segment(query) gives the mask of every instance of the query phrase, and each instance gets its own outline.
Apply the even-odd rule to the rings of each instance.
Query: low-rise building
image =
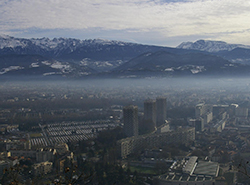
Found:
[[[9,152],[11,153],[11,157],[20,157],[31,158],[35,159],[36,157],[36,151],[34,150],[10,150]]]
[[[159,127],[158,127],[156,132],[158,133],[162,133],[169,132],[170,131],[170,127],[169,123],[166,123],[164,124]]]
[[[36,152],[36,161],[39,162],[49,161],[53,161],[56,153],[56,149],[42,148],[43,149],[38,149]]]
[[[21,150],[27,150],[31,149],[31,145],[29,141],[30,140],[21,139],[23,140],[8,140],[5,142],[6,150],[12,150],[16,149]]]
[[[187,159],[183,159],[174,163],[173,164],[170,168],[168,173],[158,176],[154,178],[154,185],[217,185],[224,184],[224,182],[218,181],[216,181],[216,177],[218,176],[219,168],[219,164],[215,162],[202,161],[198,161],[198,157],[194,156]]]
[[[42,175],[44,175],[50,173],[52,171],[53,163],[48,161],[45,162],[37,163],[33,165],[32,169],[33,175],[37,176]]]
[[[52,161],[54,160],[54,157],[56,153],[56,149],[48,148],[40,148],[42,149],[34,150],[10,150],[11,157],[22,157],[35,159],[37,162]]]
[[[130,154],[137,151],[148,148],[156,147],[160,147],[167,144],[174,143],[182,143],[184,144],[195,140],[195,128],[189,128],[187,129],[180,129],[177,131],[167,132],[158,134],[156,133],[144,135],[136,137],[132,137],[123,139],[118,141],[117,144],[117,148],[118,154],[121,158],[125,158]]]
[[[224,130],[226,123],[226,119],[224,119],[219,121],[214,125],[210,128],[211,133],[212,132],[222,132],[222,130]]]

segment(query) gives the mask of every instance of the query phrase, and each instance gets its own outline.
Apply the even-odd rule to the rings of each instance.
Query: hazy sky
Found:
[[[185,41],[195,41],[201,39],[222,40],[231,43],[245,44],[250,45],[250,0],[0,0],[0,34],[6,34],[11,36],[28,38],[35,37],[69,37],[82,39],[97,38],[135,42],[139,43],[169,46],[176,46]]]

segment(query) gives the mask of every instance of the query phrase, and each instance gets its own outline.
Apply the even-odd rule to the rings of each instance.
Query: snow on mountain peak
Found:
[[[30,47],[34,47],[35,46],[45,50],[56,50],[61,49],[70,48],[71,51],[73,51],[78,47],[92,45],[118,45],[123,46],[126,44],[125,42],[117,41],[102,39],[89,39],[83,40],[71,38],[54,38],[52,39],[44,37],[42,38],[33,38],[29,39],[21,38],[16,38],[6,35],[0,35],[0,49],[7,48],[13,48],[20,47],[24,48],[30,46]]]
[[[7,47],[12,48],[18,47],[19,46],[23,47],[27,46],[28,40],[26,39],[17,39],[13,37],[11,37],[7,35],[1,35],[0,38],[0,49],[7,48]]]
[[[178,46],[177,47],[177,48],[186,49],[188,49],[192,47],[193,42],[183,42]]]
[[[201,40],[199,40],[195,42],[184,42],[180,44],[177,48],[184,49],[188,49],[204,51],[211,52],[228,51],[230,51],[236,48],[250,48],[250,46],[243,45],[239,44],[229,44],[225,42],[221,41],[202,40]]]
[[[63,42],[64,41],[57,40],[59,39],[54,39],[52,40],[48,38],[42,37],[44,38],[33,38],[32,37],[31,42],[34,44],[41,47],[41,48],[46,49],[52,49],[57,47],[58,45],[59,44]]]
[[[113,44],[122,45],[126,44],[124,42],[111,40],[103,39],[97,38],[99,39],[87,40],[90,41],[90,42],[95,44],[106,45],[112,45]]]
[[[0,40],[1,38],[4,39],[10,39],[12,37],[8,36],[10,35],[0,34]]]
[[[110,43],[112,41],[105,39],[101,39],[100,38],[92,40],[96,43],[100,43],[101,44],[106,43]]]

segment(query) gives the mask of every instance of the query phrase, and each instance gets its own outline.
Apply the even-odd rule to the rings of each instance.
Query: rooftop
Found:
[[[183,167],[183,172],[186,173],[190,174],[190,176],[193,172],[196,166],[196,162],[198,158],[199,157],[193,156],[191,157],[190,158],[185,164]]]
[[[197,166],[194,172],[194,174],[199,175],[207,175],[215,177],[217,177],[219,169],[219,164],[215,162],[212,162],[200,161]]]

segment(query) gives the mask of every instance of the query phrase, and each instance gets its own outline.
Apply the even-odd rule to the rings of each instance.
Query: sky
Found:
[[[224,41],[230,43],[250,45],[250,0],[69,0],[0,0],[0,35],[4,34],[16,37],[29,38],[33,38],[50,37],[48,38],[61,37],[83,39],[93,39],[98,38],[102,39],[115,40],[145,44],[175,47],[183,42],[191,41],[193,42],[200,39]]]

